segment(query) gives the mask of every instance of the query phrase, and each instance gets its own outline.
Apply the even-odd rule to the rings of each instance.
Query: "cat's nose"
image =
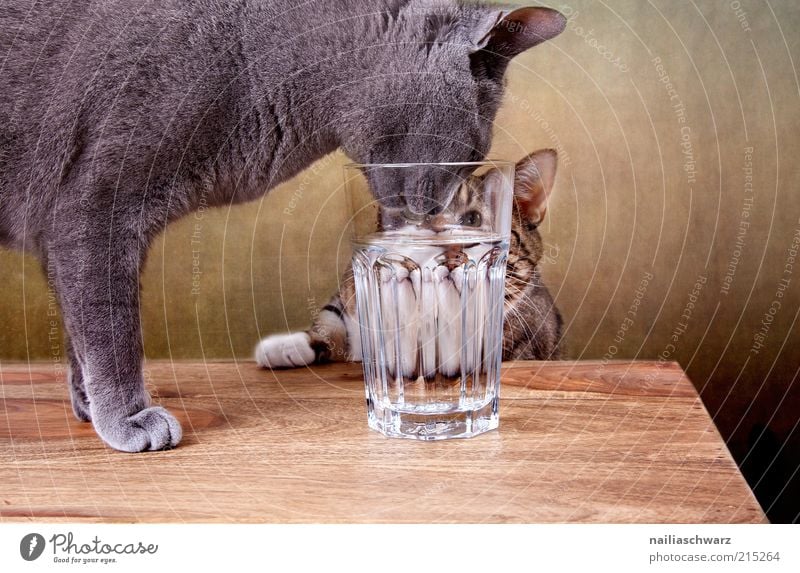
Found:
[[[432,230],[437,233],[441,232],[447,229],[448,221],[446,216],[439,214],[434,216],[429,219],[429,225]]]

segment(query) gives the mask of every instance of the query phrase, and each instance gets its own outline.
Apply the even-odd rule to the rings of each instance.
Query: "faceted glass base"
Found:
[[[403,411],[384,407],[371,400],[367,401],[369,427],[388,437],[395,437],[423,440],[440,440],[454,438],[469,438],[497,428],[499,421],[497,396],[480,408],[463,411],[458,410],[442,412]]]

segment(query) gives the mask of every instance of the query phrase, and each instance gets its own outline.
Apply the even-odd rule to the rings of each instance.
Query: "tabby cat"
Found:
[[[557,156],[553,149],[535,151],[516,164],[514,188],[515,199],[513,211],[510,249],[506,272],[503,341],[503,360],[528,359],[558,359],[561,354],[562,319],[549,292],[542,282],[538,266],[543,254],[543,246],[538,227],[543,220],[555,177]],[[264,368],[285,368],[332,361],[358,361],[362,359],[352,268],[348,268],[341,282],[339,290],[322,309],[308,331],[268,336],[258,344],[255,353],[256,362]],[[482,216],[477,201],[484,178],[493,176],[491,170],[482,176],[471,176],[462,185],[448,210],[439,217],[448,217],[464,226],[480,226]]]

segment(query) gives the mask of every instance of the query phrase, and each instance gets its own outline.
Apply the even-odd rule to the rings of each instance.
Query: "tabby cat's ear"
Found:
[[[476,41],[476,50],[471,56],[472,67],[474,72],[496,79],[503,75],[510,59],[539,44],[558,35],[566,28],[566,18],[559,12],[550,8],[538,7],[524,7],[511,11],[494,12],[487,21],[491,27]]]
[[[545,216],[548,200],[554,185],[557,163],[557,152],[553,149],[542,149],[534,152],[517,162],[515,174],[514,193],[520,212],[527,220],[536,225],[540,224]]]

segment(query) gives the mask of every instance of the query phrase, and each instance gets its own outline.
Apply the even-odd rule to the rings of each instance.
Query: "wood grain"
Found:
[[[0,364],[0,520],[140,522],[765,522],[765,517],[735,465],[689,380],[677,365],[642,362],[597,363],[593,362],[521,362],[504,366],[500,429],[472,439],[430,443],[388,439],[368,430],[360,366],[344,364],[277,372],[263,371],[250,362],[150,362],[146,366],[148,384],[156,399],[180,417],[185,433],[181,447],[171,451],[130,455],[105,447],[89,425],[74,420],[69,406],[63,368],[53,364]]]

